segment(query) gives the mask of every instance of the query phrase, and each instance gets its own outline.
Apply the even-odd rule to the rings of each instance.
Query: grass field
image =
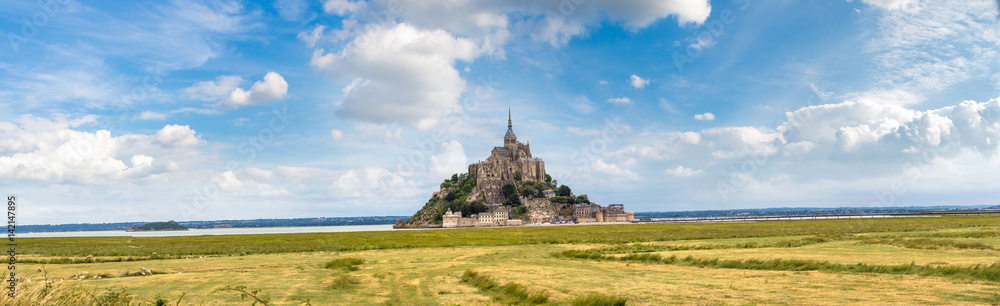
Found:
[[[643,304],[768,304],[911,303],[1000,304],[1000,217],[946,217],[936,218],[851,219],[714,224],[637,224],[297,234],[135,238],[123,237],[77,238],[20,238],[19,298],[1,297],[0,305],[66,304],[71,305],[154,305],[158,300],[166,305],[249,305],[258,298],[272,305],[375,304],[405,305],[532,304],[588,305]]]

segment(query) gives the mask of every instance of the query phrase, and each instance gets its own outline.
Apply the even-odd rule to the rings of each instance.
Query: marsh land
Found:
[[[692,224],[642,224],[418,230],[380,232],[312,233],[220,236],[27,238],[19,239],[18,298],[0,297],[0,305],[66,304],[137,305],[163,304],[170,305],[248,305],[260,299],[270,305],[381,304],[403,305],[550,304],[746,304],[935,303],[1000,304],[1000,217],[942,217],[930,218],[855,219]]]

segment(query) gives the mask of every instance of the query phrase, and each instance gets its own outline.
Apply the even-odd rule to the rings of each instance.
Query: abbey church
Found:
[[[520,174],[520,180],[545,182],[545,162],[539,158],[533,158],[530,151],[530,144],[523,144],[518,142],[515,134],[512,129],[512,123],[509,111],[508,118],[508,128],[504,137],[504,145],[494,147],[486,161],[470,164],[468,169],[469,177],[476,181],[476,187],[472,194],[483,194],[487,203],[499,203],[505,201],[500,189],[507,184],[514,184],[516,174]]]

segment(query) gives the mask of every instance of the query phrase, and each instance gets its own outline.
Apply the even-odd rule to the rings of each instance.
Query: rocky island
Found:
[[[156,222],[150,223],[140,226],[134,226],[126,230],[128,232],[151,231],[186,231],[190,229],[180,225],[171,219],[170,221],[166,222]]]
[[[408,220],[398,220],[394,228],[515,226],[524,224],[606,222],[633,222],[633,212],[626,212],[623,204],[610,204],[606,208],[591,201],[587,195],[575,195],[569,186],[561,185],[545,172],[545,161],[531,155],[530,145],[519,142],[513,131],[511,118],[508,113],[508,128],[503,138],[504,146],[495,146],[486,160],[469,165],[467,173],[455,174],[441,183],[439,191],[435,192],[427,203]]]

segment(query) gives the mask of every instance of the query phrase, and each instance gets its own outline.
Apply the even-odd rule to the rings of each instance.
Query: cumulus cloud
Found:
[[[331,190],[336,196],[349,199],[362,199],[368,201],[383,201],[388,198],[411,195],[416,193],[416,183],[407,179],[402,176],[387,169],[381,168],[366,168],[357,170],[349,170],[335,180],[331,186]]]
[[[178,162],[190,163],[191,159],[198,159],[199,153],[194,147],[201,141],[187,126],[166,126],[154,135],[128,134],[116,137],[106,130],[91,132],[78,131],[72,128],[81,124],[93,123],[92,119],[84,118],[72,120],[63,118],[47,119],[25,115],[12,122],[0,122],[0,177],[4,179],[23,180],[57,184],[68,183],[88,185],[100,185],[135,182],[158,178],[159,174],[179,170]]]
[[[764,127],[722,127],[682,132],[643,132],[626,147],[602,154],[606,164],[628,165],[642,175],[652,174],[649,169],[663,169],[663,175],[714,180],[732,188],[724,193],[743,191],[747,194],[774,195],[791,190],[862,190],[870,194],[873,182],[881,178],[903,177],[910,181],[914,175],[926,177],[930,171],[948,177],[960,177],[971,170],[961,170],[954,163],[967,164],[978,158],[981,167],[993,169],[1000,160],[1000,98],[984,102],[964,101],[955,105],[927,110],[913,110],[903,103],[886,103],[873,99],[847,100],[842,102],[805,107],[786,113],[787,120],[773,129]],[[706,191],[717,197],[719,190]],[[983,159],[990,161],[994,166],[990,167]]]
[[[186,98],[208,101],[218,100],[229,95],[233,91],[238,88],[239,84],[243,82],[243,77],[236,75],[223,75],[218,77],[213,81],[208,81],[198,82],[189,87],[182,90]]]
[[[351,42],[340,53],[326,53],[321,49],[315,52],[311,61],[312,66],[326,72],[337,79],[350,79],[351,83],[343,89],[344,99],[336,115],[378,123],[389,123],[398,122],[421,128],[430,128],[438,115],[451,111],[457,105],[459,95],[465,90],[466,84],[453,65],[456,60],[471,60],[479,54],[479,48],[467,39],[455,37],[443,30],[423,31],[407,24],[398,24],[390,27],[373,26],[368,34]]]
[[[189,147],[198,145],[201,141],[200,138],[195,135],[195,131],[186,125],[182,126],[178,125],[167,125],[156,133],[153,137],[156,142],[166,147]]]
[[[331,136],[333,140],[342,140],[344,137],[344,133],[341,131],[337,129],[333,129],[332,131],[331,129]]]
[[[593,160],[590,165],[591,169],[594,173],[612,178],[630,180],[640,180],[641,178],[639,174],[631,170],[623,168],[615,164],[608,163],[603,159],[598,158]]]
[[[694,115],[694,119],[701,121],[711,121],[716,119],[715,115],[711,113],[707,112],[706,113]]]
[[[632,86],[638,89],[641,89],[648,85],[651,82],[647,79],[643,79],[633,74],[630,78],[630,82]]]
[[[430,163],[429,167],[430,173],[430,178],[436,178],[441,179],[451,177],[451,174],[467,172],[468,160],[461,143],[456,140],[452,140],[441,144],[440,153],[430,157]]]
[[[698,175],[703,173],[704,171],[697,169],[686,168],[682,166],[678,166],[675,168],[666,169],[665,172],[672,175],[679,177],[690,177]]]
[[[615,98],[611,98],[606,101],[610,103],[618,105],[624,105],[631,104],[632,102],[630,98],[626,97],[619,97]]]
[[[232,90],[227,98],[219,103],[219,106],[223,108],[234,109],[244,106],[261,104],[275,100],[284,98],[287,93],[288,88],[288,84],[282,76],[275,72],[268,72],[264,77],[262,81],[256,81],[248,91],[241,88],[236,88]]]
[[[252,179],[248,178],[242,180],[235,175],[233,171],[226,171],[216,176],[211,179],[219,188],[223,192],[233,195],[244,196],[259,196],[266,197],[285,196],[291,194],[283,187],[277,187],[273,185],[257,182]]]
[[[523,2],[515,3],[493,2],[414,1],[401,3],[387,0],[361,1],[331,0],[323,3],[326,13],[346,16],[343,29],[329,35],[348,39],[345,48],[334,51],[316,49],[310,63],[312,67],[326,72],[336,80],[349,84],[342,88],[344,96],[336,115],[376,123],[399,123],[424,129],[435,126],[437,117],[452,110],[467,86],[455,67],[456,61],[471,61],[485,54],[504,58],[503,47],[512,36],[524,35],[560,47],[571,38],[585,33],[588,26],[595,26],[608,19],[637,31],[660,19],[676,16],[679,24],[695,23],[702,24],[712,9],[707,0],[691,0],[656,2],[604,0],[573,6],[573,14],[554,13],[568,9],[555,2]],[[301,39],[310,45],[322,40],[323,30],[315,27],[312,32],[299,34]],[[386,20],[380,16],[390,13],[394,18]]]

